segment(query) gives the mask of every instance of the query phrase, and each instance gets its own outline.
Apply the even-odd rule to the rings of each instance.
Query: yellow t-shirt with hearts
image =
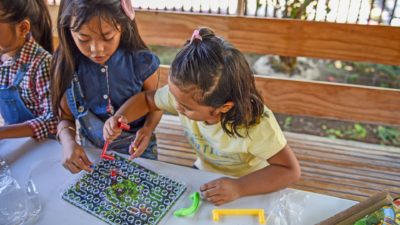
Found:
[[[239,177],[248,174],[265,167],[268,165],[267,160],[284,148],[287,143],[282,131],[272,112],[266,107],[264,107],[264,115],[260,120],[260,122],[249,129],[249,137],[229,137],[223,130],[220,123],[211,125],[208,125],[200,121],[194,121],[179,113],[175,108],[176,102],[167,85],[156,91],[155,98],[156,107],[172,114],[178,115],[186,136],[196,152],[197,158],[195,166],[203,170],[225,174],[225,175]]]

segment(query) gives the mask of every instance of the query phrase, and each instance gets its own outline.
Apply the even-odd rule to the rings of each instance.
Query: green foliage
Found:
[[[303,19],[305,19],[304,20],[308,18],[307,8],[310,7],[311,7],[315,10],[317,6],[318,1],[316,0],[291,0],[293,1],[288,1],[287,10],[285,15],[283,15],[284,18]],[[284,7],[283,5],[282,9]]]
[[[378,126],[377,133],[378,136],[381,141],[381,144],[389,144],[391,143],[396,144],[400,144],[400,131],[397,129],[392,127]]]
[[[346,83],[355,83],[359,78],[359,74],[358,74],[352,73],[354,74],[349,74],[347,77],[346,81],[348,82]]]
[[[325,131],[328,137],[333,138],[340,138],[359,139],[364,139],[367,135],[367,131],[365,127],[360,124],[356,123],[357,124],[354,124],[353,128],[347,130],[335,129],[332,128],[328,129]]]
[[[367,131],[365,127],[360,124],[356,123],[352,129],[346,132],[351,138],[356,139],[364,139],[367,135]]]
[[[326,68],[329,74],[339,79],[342,78],[343,82],[354,84],[359,84],[364,85],[384,87],[391,88],[400,89],[400,66],[387,65],[379,64],[374,64],[358,62],[335,61],[327,64]]]
[[[159,57],[160,61],[161,64],[166,65],[170,65],[178,52],[181,49],[179,48],[166,47],[162,46],[150,45],[149,47],[151,51],[152,51]]]
[[[337,139],[335,138],[343,138],[344,136],[344,132],[343,134],[342,130],[331,128],[329,129],[328,130],[327,128],[326,133],[329,138]]]
[[[263,5],[261,3],[260,0],[257,0],[256,3],[256,7],[257,9]]]
[[[283,127],[286,129],[290,128],[293,118],[289,116],[285,118]]]

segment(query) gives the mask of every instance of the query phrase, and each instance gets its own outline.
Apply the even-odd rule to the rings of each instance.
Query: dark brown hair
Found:
[[[52,82],[51,88],[52,94],[52,101],[54,109],[60,109],[60,103],[64,93],[70,84],[75,70],[75,58],[79,51],[71,35],[71,31],[77,31],[87,22],[92,18],[96,16],[111,22],[116,28],[121,27],[121,39],[119,47],[132,51],[147,49],[147,47],[140,36],[138,30],[135,20],[130,20],[128,16],[122,10],[120,0],[61,0],[57,23],[58,29],[59,45],[54,54],[51,68]]]
[[[264,107],[262,97],[256,89],[254,77],[249,65],[242,53],[221,37],[217,37],[211,29],[207,28],[200,28],[199,31],[201,38],[195,38],[190,42],[178,53],[171,66],[170,78],[172,82],[180,88],[185,89],[191,88],[194,90],[194,99],[200,104],[217,108],[229,101],[234,103],[233,108],[221,116],[221,124],[224,131],[230,136],[235,136],[242,137],[248,134],[248,130],[252,125],[257,124],[264,112]],[[240,133],[238,128],[246,128],[246,134]]]
[[[52,30],[52,26],[50,14],[46,4],[45,0],[2,0],[0,3],[0,8],[2,12],[0,16],[0,20],[1,22],[17,24],[25,19],[29,20],[31,24],[31,31],[34,39],[46,50],[51,53],[53,52]]]

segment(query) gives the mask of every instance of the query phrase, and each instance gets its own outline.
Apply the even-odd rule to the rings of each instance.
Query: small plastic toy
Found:
[[[112,168],[110,172],[111,177],[116,177],[117,175],[117,169],[113,168]]]
[[[108,146],[110,142],[107,140],[104,145],[102,150],[101,157],[101,158],[109,160],[115,160],[115,158],[111,155],[107,155],[106,152],[108,148]]]
[[[110,170],[110,172],[111,184],[114,185],[117,183],[117,175],[118,175],[117,173],[117,169],[113,168]]]
[[[184,208],[179,209],[174,212],[174,216],[177,217],[184,217],[192,215],[198,210],[200,202],[200,193],[198,192],[193,192],[189,197],[192,201],[192,203],[190,207]]]
[[[117,154],[114,154],[115,160],[109,160],[101,159],[97,164],[92,173],[82,173],[79,179],[69,185],[67,189],[63,192],[62,198],[81,209],[99,218],[109,224],[136,225],[149,225],[166,224],[160,222],[168,213],[186,190],[185,184],[170,178],[163,176]]]
[[[118,122],[118,127],[126,131],[128,131],[130,129],[130,125],[127,124],[122,122]]]
[[[219,216],[222,215],[254,215],[258,216],[259,222],[261,224],[265,224],[265,216],[264,209],[214,209],[212,212],[213,221],[219,221]]]
[[[115,157],[111,155],[108,155],[106,152],[108,148],[108,146],[110,142],[110,141],[107,140],[104,145],[102,150],[101,157],[101,158],[109,160],[115,160]],[[128,124],[120,122],[118,122],[118,127],[126,131],[130,129],[130,126]]]

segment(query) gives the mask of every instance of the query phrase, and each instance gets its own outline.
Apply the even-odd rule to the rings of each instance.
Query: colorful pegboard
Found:
[[[132,225],[151,224],[157,224],[165,215],[186,189],[186,186],[182,183],[167,177],[162,176],[118,155],[114,155],[115,160],[102,160],[97,164],[92,173],[88,173],[84,175],[77,181],[73,184],[69,186],[62,196],[62,198],[76,206],[94,215],[110,224]]]

